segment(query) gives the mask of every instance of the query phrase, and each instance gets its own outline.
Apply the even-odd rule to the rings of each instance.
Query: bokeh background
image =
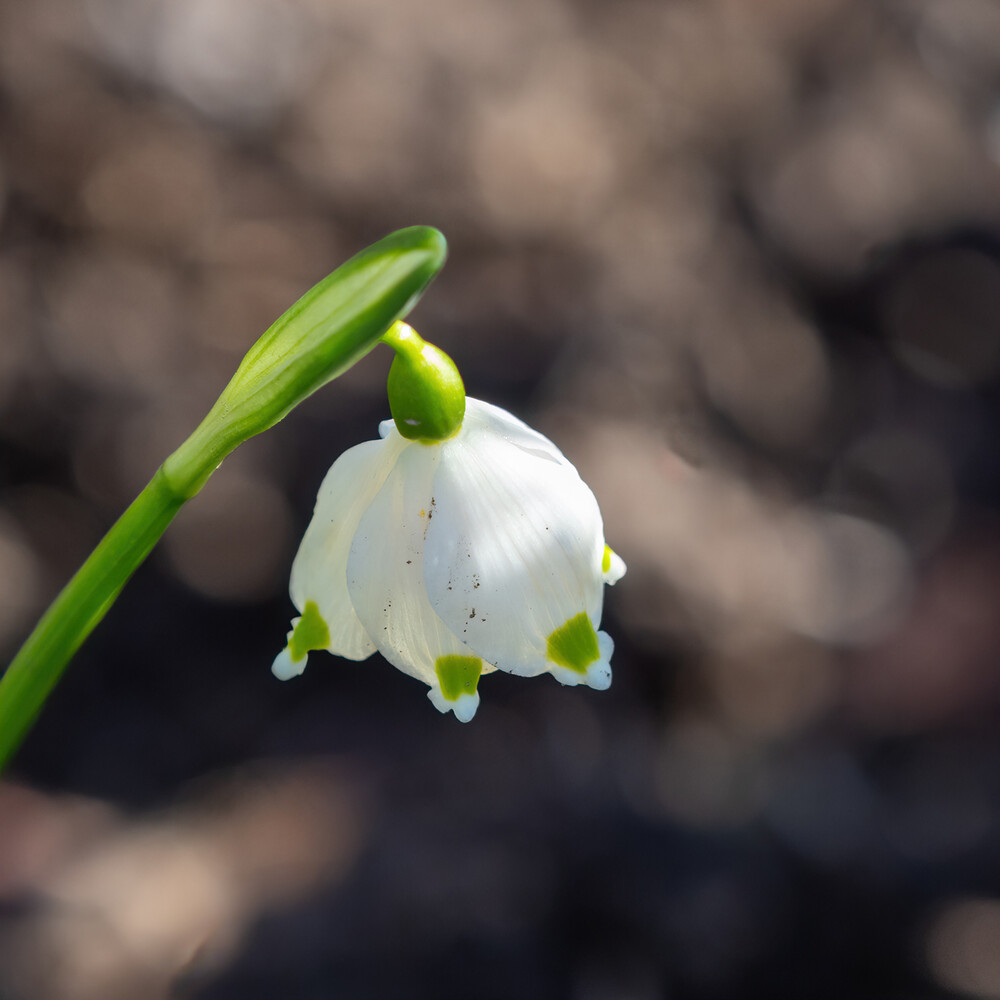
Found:
[[[326,467],[384,418],[388,351],[379,351],[230,458],[177,522],[76,660],[0,789],[0,996],[5,1000],[531,998],[1000,998],[1000,2],[984,0],[5,0],[0,9],[0,647],[8,659],[48,601],[164,457],[196,425],[254,338],[304,290],[365,244],[404,224],[431,223],[447,233],[452,258],[411,319],[458,360],[471,393],[507,406],[555,438],[593,486],[629,575],[608,595],[605,624],[617,640],[614,686],[605,694],[493,674],[472,725],[437,715],[420,686],[376,658],[359,664],[316,656],[303,679],[281,685],[268,672],[293,612],[286,593],[289,566]]]

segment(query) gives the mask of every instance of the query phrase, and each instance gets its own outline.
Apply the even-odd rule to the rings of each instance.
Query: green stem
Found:
[[[184,502],[169,485],[161,469],[112,527],[80,569],[60,593],[24,644],[0,681],[0,769],[4,766],[16,750],[75,652],[103,617],[133,573],[146,557]]]
[[[311,289],[271,325],[246,356],[221,396],[197,429],[164,463],[52,604],[0,680],[0,770],[14,754],[76,650],[105,615],[136,568],[143,562],[184,502],[197,493],[225,457],[243,441],[271,427],[302,400],[360,360],[399,317],[406,315],[444,263],[447,248],[443,236],[432,227],[414,226],[390,234],[353,257]]]

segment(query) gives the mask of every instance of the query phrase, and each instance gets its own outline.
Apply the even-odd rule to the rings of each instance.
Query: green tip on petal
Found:
[[[427,696],[441,713],[452,712],[460,722],[469,722],[475,716],[481,698],[476,690],[483,664],[480,658],[458,655],[448,655],[437,658],[434,669],[438,679],[438,686],[432,686]]]
[[[390,408],[397,429],[404,438],[430,444],[451,438],[461,427],[465,412],[465,391],[461,377],[453,361],[440,349],[426,342],[407,324],[396,322],[381,339],[396,352],[389,374],[387,386]]]
[[[623,560],[605,543],[601,566],[602,577],[604,584],[613,585],[621,579],[625,574],[626,570],[626,566]]]
[[[328,648],[330,641],[330,636],[328,626],[320,614],[316,602],[308,601],[301,616],[295,624],[288,647],[292,661],[297,662],[306,657],[309,651]]]
[[[449,701],[456,701],[461,695],[475,695],[479,678],[482,672],[482,660],[478,658],[458,655],[450,655],[437,658],[435,668],[443,697]]]
[[[589,665],[601,657],[597,633],[587,613],[581,612],[549,635],[547,642],[547,659],[556,664],[582,674],[586,672]]]

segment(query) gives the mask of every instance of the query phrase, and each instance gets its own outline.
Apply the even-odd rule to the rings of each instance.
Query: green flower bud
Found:
[[[408,324],[396,322],[382,338],[396,353],[388,376],[387,389],[391,414],[399,433],[407,439],[429,444],[445,440],[455,435],[462,426],[466,402],[463,382],[454,362],[440,349],[426,342]]]

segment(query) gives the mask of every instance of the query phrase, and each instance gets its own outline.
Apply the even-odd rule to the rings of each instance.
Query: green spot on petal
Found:
[[[611,561],[613,553],[609,545],[605,544],[603,553],[602,564],[602,573],[608,573],[611,567]]]
[[[443,696],[450,701],[455,701],[462,695],[476,693],[477,683],[482,671],[482,662],[480,658],[457,655],[449,655],[438,658],[435,663],[435,669]]]
[[[311,650],[324,649],[329,646],[330,638],[328,626],[320,614],[315,602],[309,601],[295,627],[289,645],[290,654],[293,662],[300,662]]]
[[[586,612],[581,612],[552,633],[547,639],[547,658],[552,662],[580,673],[585,673],[588,666],[600,657],[597,634]]]

